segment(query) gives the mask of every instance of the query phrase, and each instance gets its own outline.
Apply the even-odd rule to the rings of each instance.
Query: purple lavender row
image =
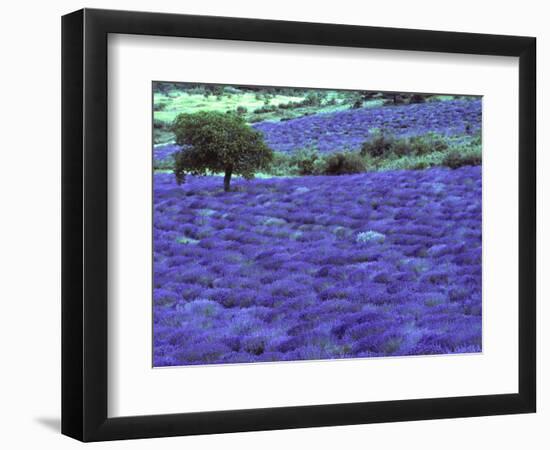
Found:
[[[162,366],[458,353],[481,352],[481,166],[456,169],[436,168],[420,171],[388,171],[338,177],[316,177],[257,179],[249,182],[236,178],[233,192],[223,193],[219,177],[192,178],[178,187],[172,174],[154,174],[154,366]]]

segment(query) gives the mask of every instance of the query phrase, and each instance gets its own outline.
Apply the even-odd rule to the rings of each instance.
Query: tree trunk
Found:
[[[225,192],[229,192],[230,190],[230,184],[232,173],[232,168],[226,168],[225,172],[224,181],[224,190]]]

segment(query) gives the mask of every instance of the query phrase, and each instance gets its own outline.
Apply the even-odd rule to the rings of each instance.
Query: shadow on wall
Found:
[[[61,433],[61,419],[58,417],[38,417],[40,418],[35,418],[35,422],[36,422],[45,427],[57,433]]]

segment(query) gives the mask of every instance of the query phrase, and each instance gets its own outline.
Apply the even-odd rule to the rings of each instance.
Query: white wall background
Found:
[[[0,374],[0,444],[5,448],[75,448],[81,444],[59,434],[60,396],[60,15],[82,7],[149,10],[170,12],[342,23],[536,36],[538,40],[539,211],[539,280],[546,274],[550,249],[547,238],[541,231],[550,226],[547,207],[542,204],[549,193],[550,183],[542,177],[550,168],[550,158],[542,150],[550,138],[543,111],[550,103],[547,87],[550,64],[550,31],[547,26],[545,4],[535,0],[490,2],[463,0],[459,2],[423,1],[359,2],[351,0],[303,2],[280,0],[275,2],[206,0],[200,2],[125,0],[74,2],[67,1],[47,2],[21,0],[4,3],[0,18],[2,95],[0,100],[1,148],[0,199],[3,213],[0,222],[0,302],[0,343],[2,367]],[[544,303],[549,281],[539,281],[539,412],[534,415],[491,417],[254,433],[147,440],[96,444],[94,448],[179,448],[183,446],[196,449],[269,449],[309,447],[324,449],[347,446],[379,448],[436,449],[490,448],[509,449],[519,448],[544,449],[550,444],[547,428],[550,418],[550,391],[543,382],[550,374],[550,356],[547,352],[549,309]]]

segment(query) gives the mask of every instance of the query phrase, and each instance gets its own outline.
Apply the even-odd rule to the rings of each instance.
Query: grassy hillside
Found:
[[[181,83],[155,83],[153,95],[154,144],[170,143],[174,137],[168,128],[176,116],[181,113],[195,113],[199,111],[239,112],[249,124],[266,121],[277,122],[319,114],[343,111],[351,109],[377,107],[387,104],[404,104],[428,101],[452,99],[456,96],[439,96],[411,94],[397,94],[361,91],[316,90],[293,88],[264,88],[198,85]]]

